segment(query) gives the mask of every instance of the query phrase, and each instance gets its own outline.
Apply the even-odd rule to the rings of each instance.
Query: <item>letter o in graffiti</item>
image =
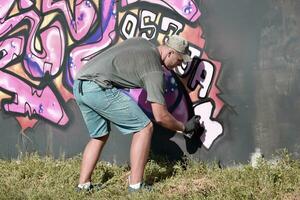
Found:
[[[137,17],[133,14],[133,13],[127,12],[123,18],[120,24],[122,28],[120,33],[124,40],[125,39],[126,39],[134,37],[136,34],[137,27],[138,21]]]

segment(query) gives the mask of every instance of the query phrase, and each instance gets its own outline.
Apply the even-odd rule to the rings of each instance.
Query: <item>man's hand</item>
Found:
[[[194,116],[189,120],[185,123],[184,127],[185,127],[184,131],[183,131],[186,136],[190,138],[191,138],[194,133],[195,132],[199,131],[201,127],[200,122],[200,116],[196,115]]]

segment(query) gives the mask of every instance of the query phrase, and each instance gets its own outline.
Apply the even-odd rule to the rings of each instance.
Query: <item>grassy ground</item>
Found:
[[[21,159],[8,161],[0,160],[0,199],[78,199],[190,199],[256,199],[260,200],[279,199],[300,199],[300,161],[291,159],[288,154],[281,154],[279,161],[274,164],[261,160],[257,168],[246,165],[221,169],[215,164],[209,164],[188,160],[184,163],[172,163],[160,158],[156,158],[149,161],[146,168],[145,177],[145,182],[153,185],[154,191],[150,192],[141,192],[130,195],[127,191],[127,183],[126,179],[129,171],[129,167],[112,165],[104,162],[99,162],[96,170],[93,176],[94,182],[107,184],[104,190],[87,193],[81,193],[75,192],[74,187],[79,176],[80,156],[70,159],[54,159],[47,157],[40,157],[36,155],[23,156]]]

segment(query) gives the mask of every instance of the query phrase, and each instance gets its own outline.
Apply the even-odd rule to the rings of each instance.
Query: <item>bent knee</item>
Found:
[[[152,135],[154,127],[154,126],[152,122],[151,122],[145,127]]]

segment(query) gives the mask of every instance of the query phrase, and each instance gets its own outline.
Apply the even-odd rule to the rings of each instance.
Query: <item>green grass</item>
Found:
[[[49,199],[151,199],[159,200],[170,199],[231,199],[235,200],[240,199],[256,199],[260,200],[265,199],[300,199],[300,161],[291,159],[289,154],[285,153],[280,155],[280,158],[276,164],[270,164],[266,160],[261,160],[257,168],[254,168],[249,165],[242,165],[237,167],[219,168],[217,164],[211,163],[205,163],[188,160],[184,162],[173,163],[161,158],[153,158],[147,163],[145,174],[145,182],[149,184],[153,184],[154,191],[150,192],[142,192],[131,194],[127,193],[127,178],[129,170],[128,166],[118,166],[103,162],[98,162],[96,170],[93,176],[93,181],[97,183],[105,183],[107,186],[103,190],[90,193],[79,193],[74,190],[76,184],[79,176],[80,160],[80,156],[69,159],[54,159],[50,157],[41,157],[36,154],[24,156],[17,160],[0,160],[0,199],[40,199],[44,200]]]

